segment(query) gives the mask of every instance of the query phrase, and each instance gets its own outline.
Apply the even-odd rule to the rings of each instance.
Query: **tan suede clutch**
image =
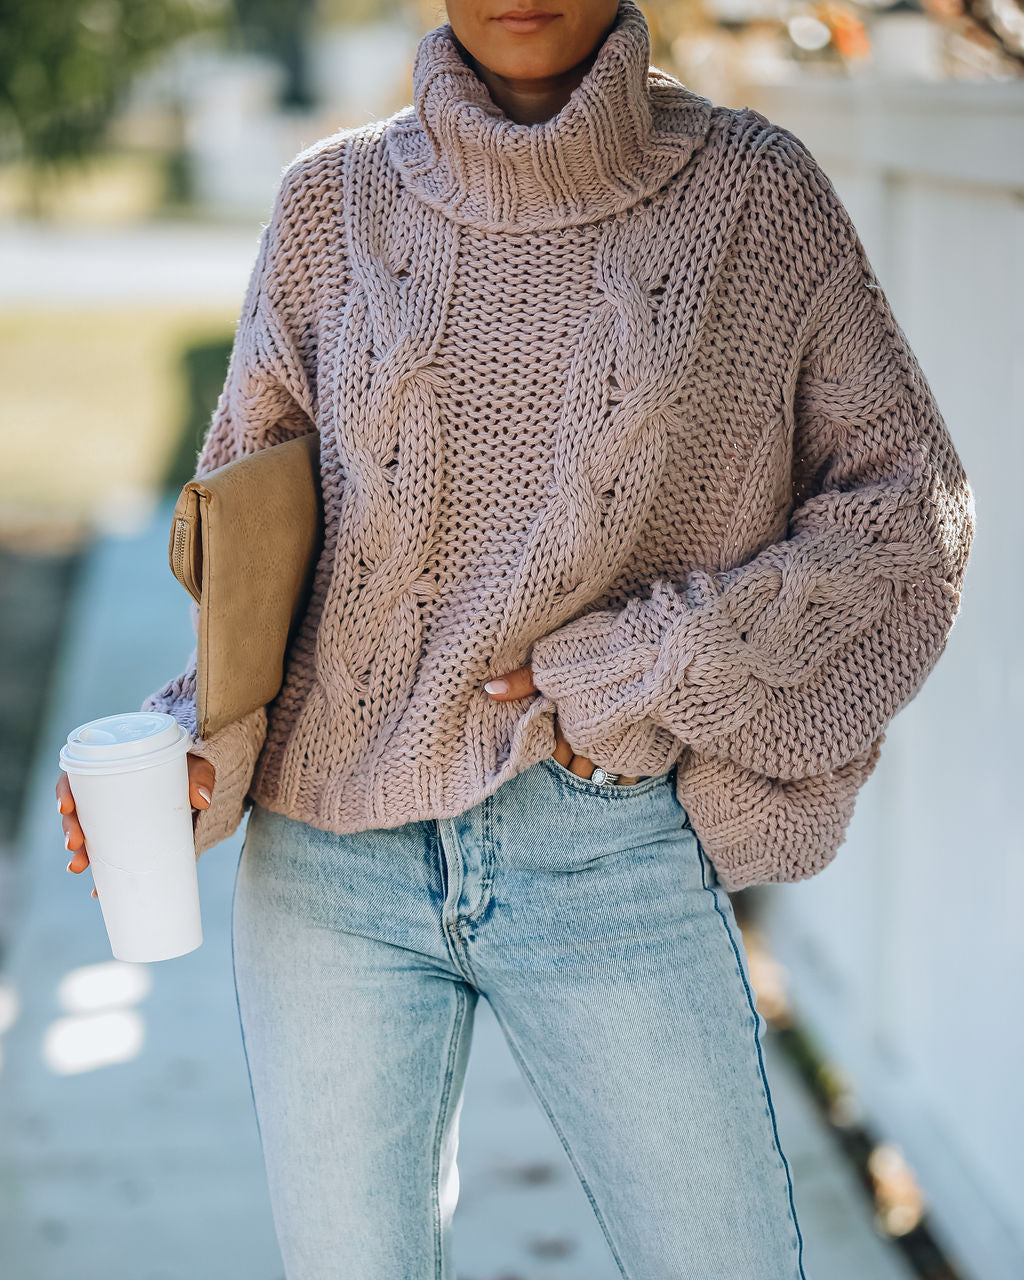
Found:
[[[241,457],[186,483],[176,503],[169,542],[171,571],[198,604],[196,722],[199,735],[205,738],[273,699],[281,688],[287,648],[306,605],[323,537],[318,431],[314,431]]]

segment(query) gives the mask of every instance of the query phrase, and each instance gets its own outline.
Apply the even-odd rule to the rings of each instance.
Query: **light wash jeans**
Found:
[[[755,1007],[746,955],[730,901],[675,795],[674,769],[629,786],[583,779],[549,757],[522,771],[460,816],[338,836],[254,804],[238,862],[232,911],[232,946],[238,1007],[274,1221],[288,1280],[452,1280],[451,1223],[459,1188],[456,1154],[462,1089],[477,998],[483,993],[577,1172],[623,1277],[633,1280],[806,1280],[788,1163],[781,1149],[761,1049],[766,1024]]]

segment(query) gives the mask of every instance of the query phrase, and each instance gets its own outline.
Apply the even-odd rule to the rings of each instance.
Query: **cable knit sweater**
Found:
[[[726,888],[811,877],[834,858],[892,716],[913,697],[943,651],[957,611],[974,522],[974,498],[938,407],[835,189],[800,139],[752,109],[716,106],[649,64],[649,30],[637,4],[624,0],[590,70],[557,116],[534,126],[510,121],[460,55],[448,23],[423,35],[414,58],[414,102],[387,119],[343,130],[303,150],[285,169],[244,300],[226,380],[196,466],[197,474],[300,433],[319,431],[326,532],[307,611],[289,651],[282,689],[271,703],[195,746],[217,768],[212,805],[196,819],[198,853],[235,831],[252,801],[337,834],[458,814],[555,749],[554,714],[575,751],[616,772],[653,775],[676,766],[675,791]],[[195,730],[195,653],[184,672],[144,700]],[[539,693],[502,704],[484,692],[484,681],[530,662]]]

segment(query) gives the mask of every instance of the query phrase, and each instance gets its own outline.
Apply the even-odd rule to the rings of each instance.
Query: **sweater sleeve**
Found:
[[[850,230],[847,248],[813,297],[796,360],[793,399],[793,492],[786,536],[747,561],[721,572],[693,571],[680,581],[654,580],[649,594],[630,599],[621,610],[592,610],[535,641],[531,658],[535,686],[556,702],[560,724],[577,753],[623,737],[642,721],[651,732],[666,731],[702,752],[776,779],[800,779],[838,769],[871,747],[894,714],[913,697],[943,651],[957,611],[975,522],[973,493],[929,385],[874,275],[858,236]]]
[[[196,464],[195,476],[201,476],[228,462],[315,429],[311,393],[305,370],[276,300],[280,286],[286,282],[284,253],[288,252],[290,173],[286,173],[276,199],[272,219],[263,231],[236,330],[225,380]],[[193,815],[197,855],[234,833],[252,802],[245,799],[267,730],[266,708],[259,708],[207,738],[198,737],[196,719],[196,649],[192,650],[184,671],[147,696],[139,709],[169,712],[190,732],[194,741],[192,752],[209,760],[216,770],[211,805]],[[193,629],[198,636],[199,606],[190,600]]]

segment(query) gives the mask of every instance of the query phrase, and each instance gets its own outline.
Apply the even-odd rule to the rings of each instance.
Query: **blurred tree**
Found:
[[[0,0],[0,161],[23,160],[28,170],[29,211],[37,217],[42,213],[45,182],[66,166],[83,164],[102,147],[106,127],[137,71],[183,36],[223,24],[223,0],[44,0]]]
[[[196,466],[210,420],[225,382],[234,336],[231,331],[220,334],[196,338],[185,346],[180,355],[180,368],[185,387],[184,413],[172,452],[167,461],[161,483],[163,489],[177,494],[186,482],[194,476]]]
[[[271,57],[281,65],[286,74],[280,100],[281,107],[308,109],[316,104],[310,83],[308,50],[319,14],[317,0],[232,0],[238,41],[244,47]]]

